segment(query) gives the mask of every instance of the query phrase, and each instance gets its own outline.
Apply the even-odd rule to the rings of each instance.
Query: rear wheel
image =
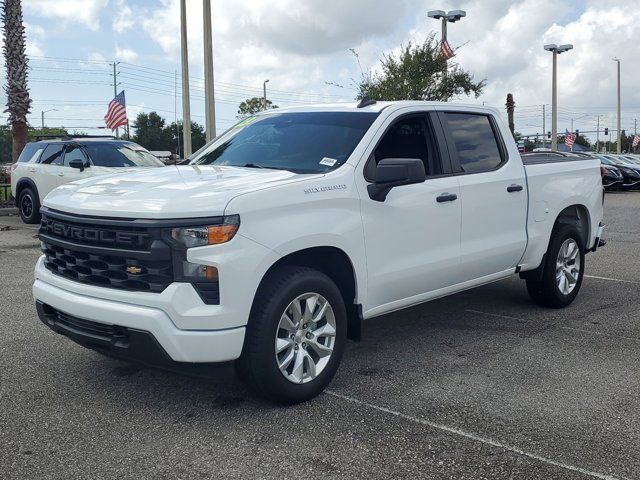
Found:
[[[23,222],[30,224],[38,223],[40,220],[40,203],[37,195],[31,188],[27,187],[20,192],[18,200],[18,209]]]
[[[572,225],[563,224],[555,228],[548,248],[541,280],[537,281],[527,280],[527,287],[528,293],[535,302],[541,305],[554,308],[562,308],[567,306],[575,299],[581,286],[584,272],[584,247],[581,236],[576,228]]]
[[[239,374],[252,390],[261,396],[273,401],[288,404],[303,402],[317,396],[330,383],[340,363],[346,339],[347,322],[345,305],[339,290],[333,281],[323,273],[304,267],[283,267],[267,276],[256,297],[247,329],[242,355],[237,364]]]

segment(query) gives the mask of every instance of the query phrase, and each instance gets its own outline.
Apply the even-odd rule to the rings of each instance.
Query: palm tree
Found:
[[[27,141],[27,115],[30,111],[31,101],[27,84],[27,76],[28,62],[25,51],[25,29],[23,25],[22,8],[20,0],[5,0],[1,1],[2,9],[2,19],[4,26],[4,44],[3,51],[5,58],[7,77],[7,83],[5,87],[7,94],[7,109],[4,111],[10,114],[8,120],[12,127],[13,148],[12,155],[12,161],[16,162]]]

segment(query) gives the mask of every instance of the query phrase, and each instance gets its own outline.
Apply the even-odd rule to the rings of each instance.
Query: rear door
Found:
[[[64,144],[60,143],[48,143],[40,157],[38,163],[28,166],[30,175],[36,184],[41,202],[49,192],[58,186],[59,178],[62,172]]]
[[[439,112],[442,125],[446,134],[451,155],[452,168],[456,171],[460,187],[462,211],[460,257],[464,281],[475,280],[516,267],[525,250],[527,241],[526,227],[528,198],[524,167],[520,158],[509,158],[508,150],[500,133],[496,119],[491,115],[483,112],[463,111]]]

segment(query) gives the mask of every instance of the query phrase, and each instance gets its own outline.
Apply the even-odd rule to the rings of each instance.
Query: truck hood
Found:
[[[43,205],[49,208],[75,214],[101,216],[131,218],[190,218],[222,215],[228,202],[235,196],[253,191],[321,176],[321,174],[298,174],[284,170],[273,170],[238,167],[212,166],[197,166],[193,165],[160,168],[91,178],[74,182],[58,187],[45,197]]]

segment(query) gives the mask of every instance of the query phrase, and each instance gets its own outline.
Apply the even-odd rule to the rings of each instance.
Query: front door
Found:
[[[61,168],[61,174],[59,178],[59,185],[65,184],[77,180],[83,179],[91,176],[91,173],[88,160],[81,146],[74,144],[67,144],[64,155],[64,164]],[[87,167],[82,171],[79,169],[69,166],[70,162],[74,160],[81,160]]]
[[[406,114],[388,122],[386,132],[376,146],[362,173],[366,182],[375,180],[375,165],[381,160],[387,158],[419,158],[424,162],[427,180],[423,183],[392,188],[383,202],[373,200],[367,196],[366,188],[362,189],[361,208],[363,221],[368,277],[368,290],[365,315],[370,316],[382,313],[423,300],[424,294],[455,284],[459,260],[461,204],[459,200],[460,192],[457,177],[446,174],[435,139],[436,135],[431,117],[426,112]]]

